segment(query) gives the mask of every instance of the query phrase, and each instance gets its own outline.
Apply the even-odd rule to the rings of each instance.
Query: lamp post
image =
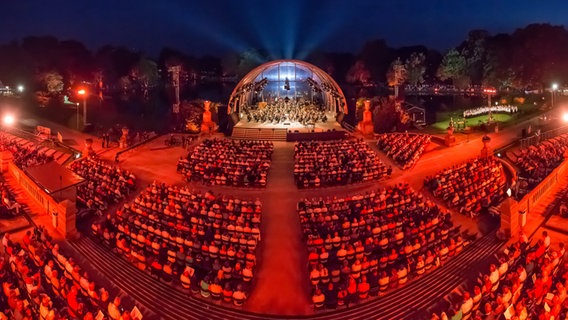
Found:
[[[83,125],[86,126],[87,124],[87,92],[85,89],[81,89],[77,91],[78,95],[82,96],[83,98]]]
[[[557,83],[553,83],[551,87],[551,108],[554,108],[555,101],[555,92],[558,88],[558,84]]]
[[[76,129],[79,130],[79,123],[80,119],[79,121],[80,116],[79,113],[80,105],[77,101],[76,106]]]

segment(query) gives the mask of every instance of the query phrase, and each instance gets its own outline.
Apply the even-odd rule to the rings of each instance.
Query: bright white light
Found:
[[[565,122],[568,122],[568,113],[564,113],[562,116],[562,120]]]
[[[11,126],[15,121],[15,119],[13,115],[8,114],[3,117],[3,124],[9,126]]]
[[[558,88],[558,84],[557,83],[553,83],[552,85],[552,89],[555,90],[559,89]]]
[[[512,194],[512,191],[509,187],[508,190],[507,189],[506,193],[510,198]]]
[[[18,92],[22,93],[24,90],[24,86],[22,85],[18,85],[17,89],[18,91]]]
[[[497,157],[499,157],[500,159],[501,155],[500,153],[499,153],[497,153]]]

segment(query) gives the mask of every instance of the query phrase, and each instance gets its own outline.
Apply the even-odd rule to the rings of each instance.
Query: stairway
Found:
[[[464,282],[468,276],[482,270],[473,270],[469,267],[474,263],[483,266],[485,261],[492,258],[494,254],[503,244],[490,233],[466,247],[462,253],[450,260],[443,266],[397,290],[385,296],[354,307],[310,315],[285,318],[292,319],[418,319],[423,318],[425,312],[453,290]],[[150,309],[164,319],[276,319],[278,316],[263,315],[232,309],[222,305],[215,304],[210,300],[206,302],[194,297],[188,292],[183,292],[164,283],[137,269],[128,262],[117,256],[101,244],[96,243],[88,237],[84,237],[78,241],[69,243],[73,248],[111,281],[139,302]]]
[[[287,129],[258,128],[253,128],[233,127],[232,137],[235,139],[242,139],[261,140],[282,141],[286,141],[287,137]]]
[[[202,301],[194,297],[188,292],[184,292],[169,285],[161,282],[148,274],[137,269],[133,265],[119,257],[106,248],[87,237],[83,237],[75,242],[69,242],[70,246],[88,261],[107,278],[139,303],[149,308],[163,319],[237,319],[265,319],[265,316],[257,316],[219,305]]]

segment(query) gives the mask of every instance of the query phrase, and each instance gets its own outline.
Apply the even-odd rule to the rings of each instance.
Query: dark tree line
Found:
[[[568,31],[562,26],[554,26],[547,24],[532,24],[508,34],[491,34],[484,30],[472,30],[462,43],[444,53],[420,45],[397,48],[390,47],[383,39],[369,40],[358,53],[347,53],[314,51],[306,59],[332,75],[337,81],[371,86],[434,83],[452,84],[459,88],[471,85],[487,85],[502,89],[507,88],[519,89],[524,88],[541,89],[549,87],[551,82],[568,83]],[[81,42],[73,40],[62,40],[47,36],[32,36],[0,46],[0,81],[9,85],[24,84],[33,90],[53,94],[59,94],[78,84],[87,83],[103,90],[117,90],[148,89],[168,82],[168,67],[176,65],[182,68],[181,78],[183,82],[231,80],[237,80],[255,67],[277,57],[270,57],[266,51],[253,49],[239,53],[230,53],[223,56],[209,56],[197,57],[172,48],[163,48],[158,57],[151,58],[140,52],[117,46],[104,46],[95,51],[90,51]]]

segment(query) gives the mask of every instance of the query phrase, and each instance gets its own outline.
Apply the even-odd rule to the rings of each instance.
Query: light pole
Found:
[[[87,124],[87,96],[88,94],[86,90],[84,89],[79,89],[77,92],[79,95],[83,97],[83,125],[86,126]]]
[[[79,129],[79,125],[80,117],[79,113],[80,105],[77,101],[76,106],[76,127],[78,131]]]
[[[554,108],[555,92],[558,88],[558,84],[557,83],[553,83],[551,87],[551,109]]]

